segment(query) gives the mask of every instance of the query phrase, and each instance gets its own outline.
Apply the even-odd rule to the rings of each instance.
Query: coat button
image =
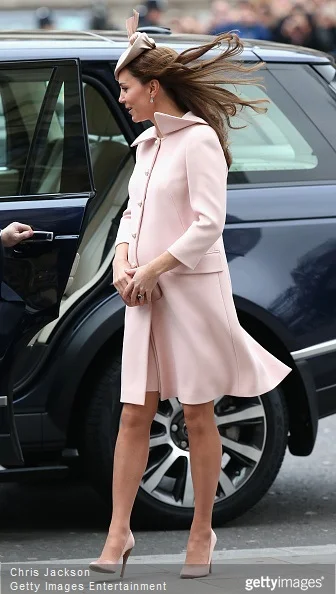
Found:
[[[159,140],[157,138],[155,141],[155,145],[158,145],[159,144]]]
[[[139,203],[138,201],[138,206],[141,207],[142,205],[142,201],[140,201]]]
[[[149,174],[149,170],[146,170],[145,173],[146,176],[150,175]]]
[[[133,236],[131,237],[136,238],[136,234],[135,233],[131,235]]]

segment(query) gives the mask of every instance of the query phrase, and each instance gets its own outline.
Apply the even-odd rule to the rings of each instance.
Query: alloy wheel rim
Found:
[[[215,420],[220,434],[222,445],[222,456],[221,469],[215,501],[215,506],[233,496],[245,485],[257,468],[264,452],[267,431],[265,410],[260,397],[242,398],[227,396],[221,396],[214,401]],[[160,401],[151,429],[149,459],[140,487],[146,493],[162,503],[181,508],[193,508],[194,498],[190,467],[188,433],[185,425],[182,406],[175,397],[164,401]]]

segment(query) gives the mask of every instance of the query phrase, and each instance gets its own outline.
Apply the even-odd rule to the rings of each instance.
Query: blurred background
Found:
[[[124,29],[125,19],[131,15],[132,8],[136,8],[140,14],[140,25],[156,25],[170,27],[174,33],[204,33],[217,34],[224,31],[237,30],[242,37],[263,40],[272,40],[284,43],[291,43],[318,49],[336,55],[336,0],[146,0],[138,4],[135,0],[98,0],[94,3],[87,0],[50,0],[44,5],[33,0],[1,0],[0,17],[1,30],[27,29],[64,30],[76,29],[101,31],[109,29]]]

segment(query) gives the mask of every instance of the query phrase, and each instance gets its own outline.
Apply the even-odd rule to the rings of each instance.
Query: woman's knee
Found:
[[[195,405],[183,405],[184,415],[186,426],[187,426],[188,434],[195,433],[200,433],[208,428],[210,424],[214,423],[214,409],[213,402],[203,404]]]
[[[120,424],[123,428],[130,429],[142,429],[146,430],[150,427],[157,410],[157,399],[155,403],[155,396],[146,397],[145,405],[140,405],[128,403],[124,403],[121,415]]]

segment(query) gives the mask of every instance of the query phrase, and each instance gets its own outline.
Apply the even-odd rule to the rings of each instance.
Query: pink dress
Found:
[[[138,146],[136,163],[129,185],[129,202],[119,227],[116,243],[129,243],[128,256],[130,264],[143,266],[167,250],[181,262],[176,268],[159,276],[159,284],[163,294],[160,300],[141,307],[126,307],[122,365],[121,401],[144,405],[146,391],[159,391],[161,400],[177,397],[181,403],[194,404],[208,402],[222,395],[251,397],[263,394],[274,389],[292,370],[266,350],[245,331],[239,323],[233,299],[230,276],[222,236],[226,213],[226,193],[227,165],[216,133],[205,121],[188,111],[182,118],[156,113],[155,120],[163,138],[158,137],[154,126],[141,134],[133,144]]]

